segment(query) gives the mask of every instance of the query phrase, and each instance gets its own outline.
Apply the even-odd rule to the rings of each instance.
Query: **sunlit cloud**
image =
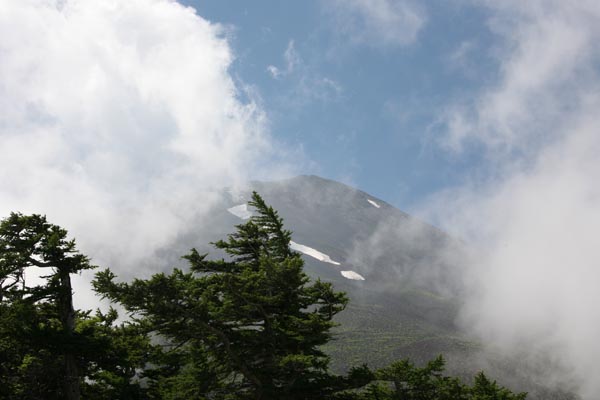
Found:
[[[5,216],[11,211],[46,213],[51,221],[69,229],[84,249],[100,264],[113,267],[134,265],[152,256],[153,252],[173,240],[192,218],[202,215],[216,199],[216,189],[269,173],[274,141],[269,136],[266,114],[251,93],[230,76],[229,68],[234,58],[223,27],[203,19],[191,9],[169,0],[102,1],[88,0],[48,1],[12,0],[0,4],[0,214]]]

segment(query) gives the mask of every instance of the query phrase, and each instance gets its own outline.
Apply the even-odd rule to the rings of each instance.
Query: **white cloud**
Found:
[[[536,150],[558,132],[557,125],[563,127],[572,123],[566,117],[571,116],[588,93],[593,93],[597,84],[597,65],[599,52],[594,46],[600,36],[600,28],[597,23],[600,12],[597,2],[584,1],[578,2],[555,1],[547,2],[534,1],[525,3],[509,1],[505,2],[486,2],[494,13],[490,23],[490,28],[504,39],[504,47],[498,54],[501,76],[499,80],[472,101],[450,108],[447,119],[450,129],[449,143],[456,148],[471,140],[481,141],[495,151],[519,151]]]
[[[269,65],[267,68],[267,70],[271,75],[274,79],[279,79],[282,75],[282,71],[281,73],[280,69],[273,65]]]
[[[333,16],[334,28],[343,40],[351,43],[376,47],[405,46],[413,43],[426,22],[426,16],[422,7],[417,3],[410,0],[335,0],[322,2],[326,10]]]
[[[496,176],[483,183],[472,183],[436,196],[437,205],[431,206],[449,230],[460,233],[480,246],[481,256],[468,277],[472,292],[463,313],[464,324],[488,342],[514,351],[523,360],[550,360],[555,369],[545,370],[542,382],[566,382],[575,386],[583,399],[594,399],[600,391],[597,338],[600,331],[600,292],[596,289],[600,281],[598,227],[600,223],[600,89],[599,63],[600,59],[600,5],[594,1],[517,1],[495,2],[484,2],[491,12],[490,27],[503,42],[499,57],[500,77],[497,83],[487,87],[470,103],[457,104],[448,114],[449,134],[447,141],[457,151],[470,142],[480,145],[488,155]]]
[[[267,66],[267,70],[272,77],[277,80],[282,80],[286,77],[289,81],[291,90],[285,94],[286,100],[285,102],[288,107],[296,109],[312,101],[319,101],[326,102],[338,99],[343,91],[342,86],[336,81],[321,74],[303,60],[300,54],[296,49],[294,40],[290,40],[283,54],[284,64],[282,68],[272,65]]]
[[[169,0],[98,1],[94,0],[10,0],[0,3],[0,214],[5,217],[10,211],[46,213],[51,221],[67,228],[77,238],[81,248],[104,266],[130,266],[152,257],[154,250],[169,243],[192,218],[202,214],[216,197],[210,190],[239,182],[268,168],[272,150],[264,113],[256,102],[239,100],[245,95],[227,72],[233,57],[222,27],[200,17],[191,9]]]
[[[285,63],[285,67],[282,69],[272,65],[267,66],[267,70],[275,80],[289,75],[293,73],[298,66],[302,64],[302,60],[295,48],[294,40],[290,40],[286,49],[283,55]]]

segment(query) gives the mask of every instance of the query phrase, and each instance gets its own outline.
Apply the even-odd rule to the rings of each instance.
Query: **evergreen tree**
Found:
[[[40,215],[26,216],[14,213],[0,222],[0,397],[10,399],[79,399],[83,394],[90,399],[113,398],[115,394],[123,392],[134,393],[140,386],[131,382],[138,367],[143,366],[149,341],[131,325],[113,326],[117,316],[114,310],[106,314],[97,312],[95,316],[74,309],[70,274],[93,268],[88,258],[77,251],[74,240],[68,240],[66,230],[48,223],[45,217]],[[38,277],[35,276],[34,267],[38,269]]]
[[[180,366],[180,371],[168,378],[169,388],[185,385],[196,393],[193,398],[224,398],[279,399],[315,399],[326,398],[345,388],[366,383],[364,370],[357,369],[347,378],[330,375],[328,371],[329,358],[319,347],[331,340],[331,328],[335,325],[332,318],[348,304],[345,294],[334,291],[331,284],[318,280],[312,284],[303,271],[303,261],[300,255],[289,248],[291,232],[284,229],[282,219],[256,192],[249,203],[257,212],[249,221],[236,227],[237,231],[214,245],[229,255],[229,259],[211,260],[194,250],[185,257],[190,263],[190,273],[176,270],[170,275],[158,274],[147,280],[136,280],[129,284],[114,282],[115,275],[108,270],[97,274],[94,286],[99,293],[122,304],[141,322],[150,326],[173,347],[179,349],[186,345],[195,356],[188,359],[190,364]],[[165,388],[165,380],[157,372],[153,386]]]
[[[347,305],[347,297],[319,279],[312,284],[304,273],[301,256],[289,248],[291,235],[276,212],[255,192],[250,203],[256,210],[256,215],[215,246],[228,254],[228,259],[210,260],[193,249],[185,258],[190,262],[190,273],[175,269],[171,274],[157,274],[146,280],[138,279],[129,284],[115,282],[115,275],[108,270],[98,273],[93,283],[97,292],[125,306],[131,314],[131,321],[117,325],[118,314],[112,308],[106,313],[75,310],[73,303],[70,275],[93,267],[86,256],[79,253],[64,229],[48,223],[43,216],[14,214],[0,222],[0,398],[13,400],[49,399],[213,399],[460,400],[524,400],[526,394],[515,394],[491,381],[483,373],[477,374],[471,387],[454,378],[443,375],[444,361],[441,356],[421,368],[404,359],[374,373],[365,366],[352,369],[347,376],[332,375],[328,370],[329,357],[319,349],[332,338],[333,317]],[[47,273],[34,284],[30,280],[33,266]]]
[[[73,342],[75,331],[75,311],[73,307],[70,274],[92,268],[87,258],[76,251],[74,241],[66,241],[66,231],[54,225],[49,224],[44,217],[39,215],[25,216],[18,214],[13,214],[0,225],[0,302],[8,301],[15,303],[15,308],[21,308],[21,317],[26,309],[32,315],[55,315],[60,323],[59,334],[57,346],[62,348],[62,387],[62,395],[69,400],[80,398],[80,377],[76,357],[68,343]],[[25,271],[33,266],[49,270],[45,284],[32,287],[26,286]],[[43,309],[43,313],[32,312],[35,306]],[[37,321],[43,326],[51,321]],[[47,329],[54,330],[54,326]]]
[[[389,366],[375,372],[375,381],[366,387],[366,389],[357,394],[357,400],[523,400],[527,397],[525,393],[515,394],[491,381],[481,372],[475,378],[473,386],[466,385],[457,378],[443,375],[445,361],[440,355],[423,367],[418,367],[408,360],[401,360],[393,363]]]

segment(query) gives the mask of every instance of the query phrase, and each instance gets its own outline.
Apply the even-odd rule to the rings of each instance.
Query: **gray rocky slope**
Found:
[[[220,193],[221,200],[202,220],[194,222],[188,234],[182,237],[161,256],[172,265],[182,264],[177,257],[193,247],[216,258],[224,257],[208,244],[224,237],[249,216],[251,209],[245,205],[254,189],[284,218],[285,227],[293,232],[294,249],[304,253],[305,269],[311,278],[333,282],[337,290],[347,291],[351,301],[347,309],[338,315],[334,339],[325,349],[332,355],[334,371],[342,372],[350,366],[365,363],[373,367],[383,366],[398,359],[408,357],[420,364],[442,353],[446,357],[449,372],[467,377],[484,368],[509,386],[543,392],[542,398],[556,398],[528,380],[515,376],[515,361],[482,353],[482,346],[456,325],[461,300],[463,265],[466,252],[463,244],[440,230],[401,211],[382,200],[344,184],[314,176],[299,176],[291,179],[273,182],[254,182],[241,189],[228,189]]]
[[[440,353],[464,353],[471,345],[455,325],[460,264],[456,255],[461,253],[461,244],[441,231],[408,215],[382,200],[340,183],[314,176],[301,176],[274,182],[254,182],[242,189],[222,191],[221,199],[209,214],[194,223],[188,234],[180,238],[162,256],[169,265],[182,265],[178,257],[193,247],[216,258],[225,256],[207,244],[222,238],[233,231],[236,224],[243,223],[250,210],[245,205],[254,189],[283,216],[286,228],[292,231],[296,250],[304,251],[305,269],[311,277],[333,282],[337,289],[347,292],[351,300],[347,309],[339,315],[336,339],[327,347],[333,356],[335,369],[342,370],[358,362],[367,362],[373,366],[381,366],[399,358],[409,356],[418,361],[429,359]]]

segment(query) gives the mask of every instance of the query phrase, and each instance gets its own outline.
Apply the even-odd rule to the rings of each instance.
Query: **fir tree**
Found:
[[[70,275],[93,268],[87,257],[77,251],[74,240],[67,239],[67,232],[58,226],[48,223],[45,216],[13,214],[0,222],[0,398],[13,399],[78,399],[83,396],[89,399],[113,399],[127,392],[127,398],[135,399],[141,387],[132,381],[137,368],[143,367],[150,344],[146,337],[134,327],[126,324],[119,326],[114,325],[117,315],[113,309],[107,315],[98,312],[94,315],[74,309]],[[36,280],[34,267],[38,268],[38,276]]]
[[[186,346],[201,355],[200,362],[185,366],[188,372],[179,378],[188,381],[190,371],[201,376],[203,380],[195,381],[195,385],[203,385],[204,395],[217,398],[288,399],[309,399],[326,398],[345,388],[366,383],[363,378],[360,383],[353,379],[361,374],[355,372],[351,378],[333,376],[328,371],[329,358],[319,347],[331,340],[331,328],[335,325],[332,318],[346,307],[347,297],[343,293],[335,292],[331,284],[318,280],[311,284],[303,269],[303,261],[300,255],[289,248],[291,232],[284,229],[282,220],[274,209],[266,204],[258,194],[254,193],[249,203],[257,212],[247,223],[236,226],[237,231],[214,245],[229,255],[228,259],[210,260],[193,249],[185,258],[190,262],[190,272],[175,270],[171,275],[159,274],[148,280],[135,280],[131,284],[114,282],[115,275],[108,271],[97,274],[94,288],[103,295],[122,304],[141,322],[150,326],[173,347]],[[165,387],[158,374],[156,385]],[[178,379],[175,375],[170,378],[171,384]]]
[[[46,315],[55,315],[60,323],[60,342],[55,345],[62,347],[63,373],[62,395],[69,400],[80,398],[80,375],[75,354],[68,344],[74,340],[75,330],[75,311],[73,306],[70,274],[92,268],[87,258],[75,250],[75,242],[66,239],[66,231],[57,226],[48,223],[45,217],[39,215],[25,216],[13,213],[8,219],[4,220],[0,226],[0,302],[9,301],[15,303],[15,308],[27,309],[33,316],[33,306],[43,308]],[[25,271],[34,266],[48,271],[46,284],[33,287],[26,286]],[[48,323],[44,320],[41,324]]]
[[[212,260],[194,250],[184,257],[190,262],[190,272],[175,270],[170,274],[158,274],[147,280],[134,280],[131,284],[114,282],[115,276],[109,269],[98,273],[93,283],[97,292],[121,304],[131,313],[131,321],[117,325],[117,312],[112,309],[107,313],[76,310],[73,305],[70,275],[93,267],[88,258],[77,251],[74,240],[68,240],[65,229],[48,223],[43,216],[14,214],[0,222],[0,397],[12,400],[39,399],[193,399],[214,399],[459,400],[524,400],[526,394],[515,394],[479,373],[471,386],[443,374],[444,360],[440,357],[421,368],[404,359],[374,373],[365,366],[351,369],[347,376],[332,375],[328,370],[329,357],[320,350],[332,337],[333,317],[347,305],[346,294],[334,291],[332,285],[318,280],[312,284],[305,274],[301,257],[289,247],[291,235],[276,212],[255,192],[250,203],[256,210],[256,215],[215,246],[228,254],[228,259]],[[29,272],[34,266],[48,273],[31,286]]]
[[[457,378],[444,375],[445,360],[440,356],[421,367],[417,367],[407,359],[395,362],[388,366],[375,372],[375,381],[369,385],[362,391],[356,394],[356,400],[523,400],[527,397],[525,393],[516,394],[507,389],[500,386],[495,382],[490,381],[482,372],[477,375],[472,386],[467,385]]]

